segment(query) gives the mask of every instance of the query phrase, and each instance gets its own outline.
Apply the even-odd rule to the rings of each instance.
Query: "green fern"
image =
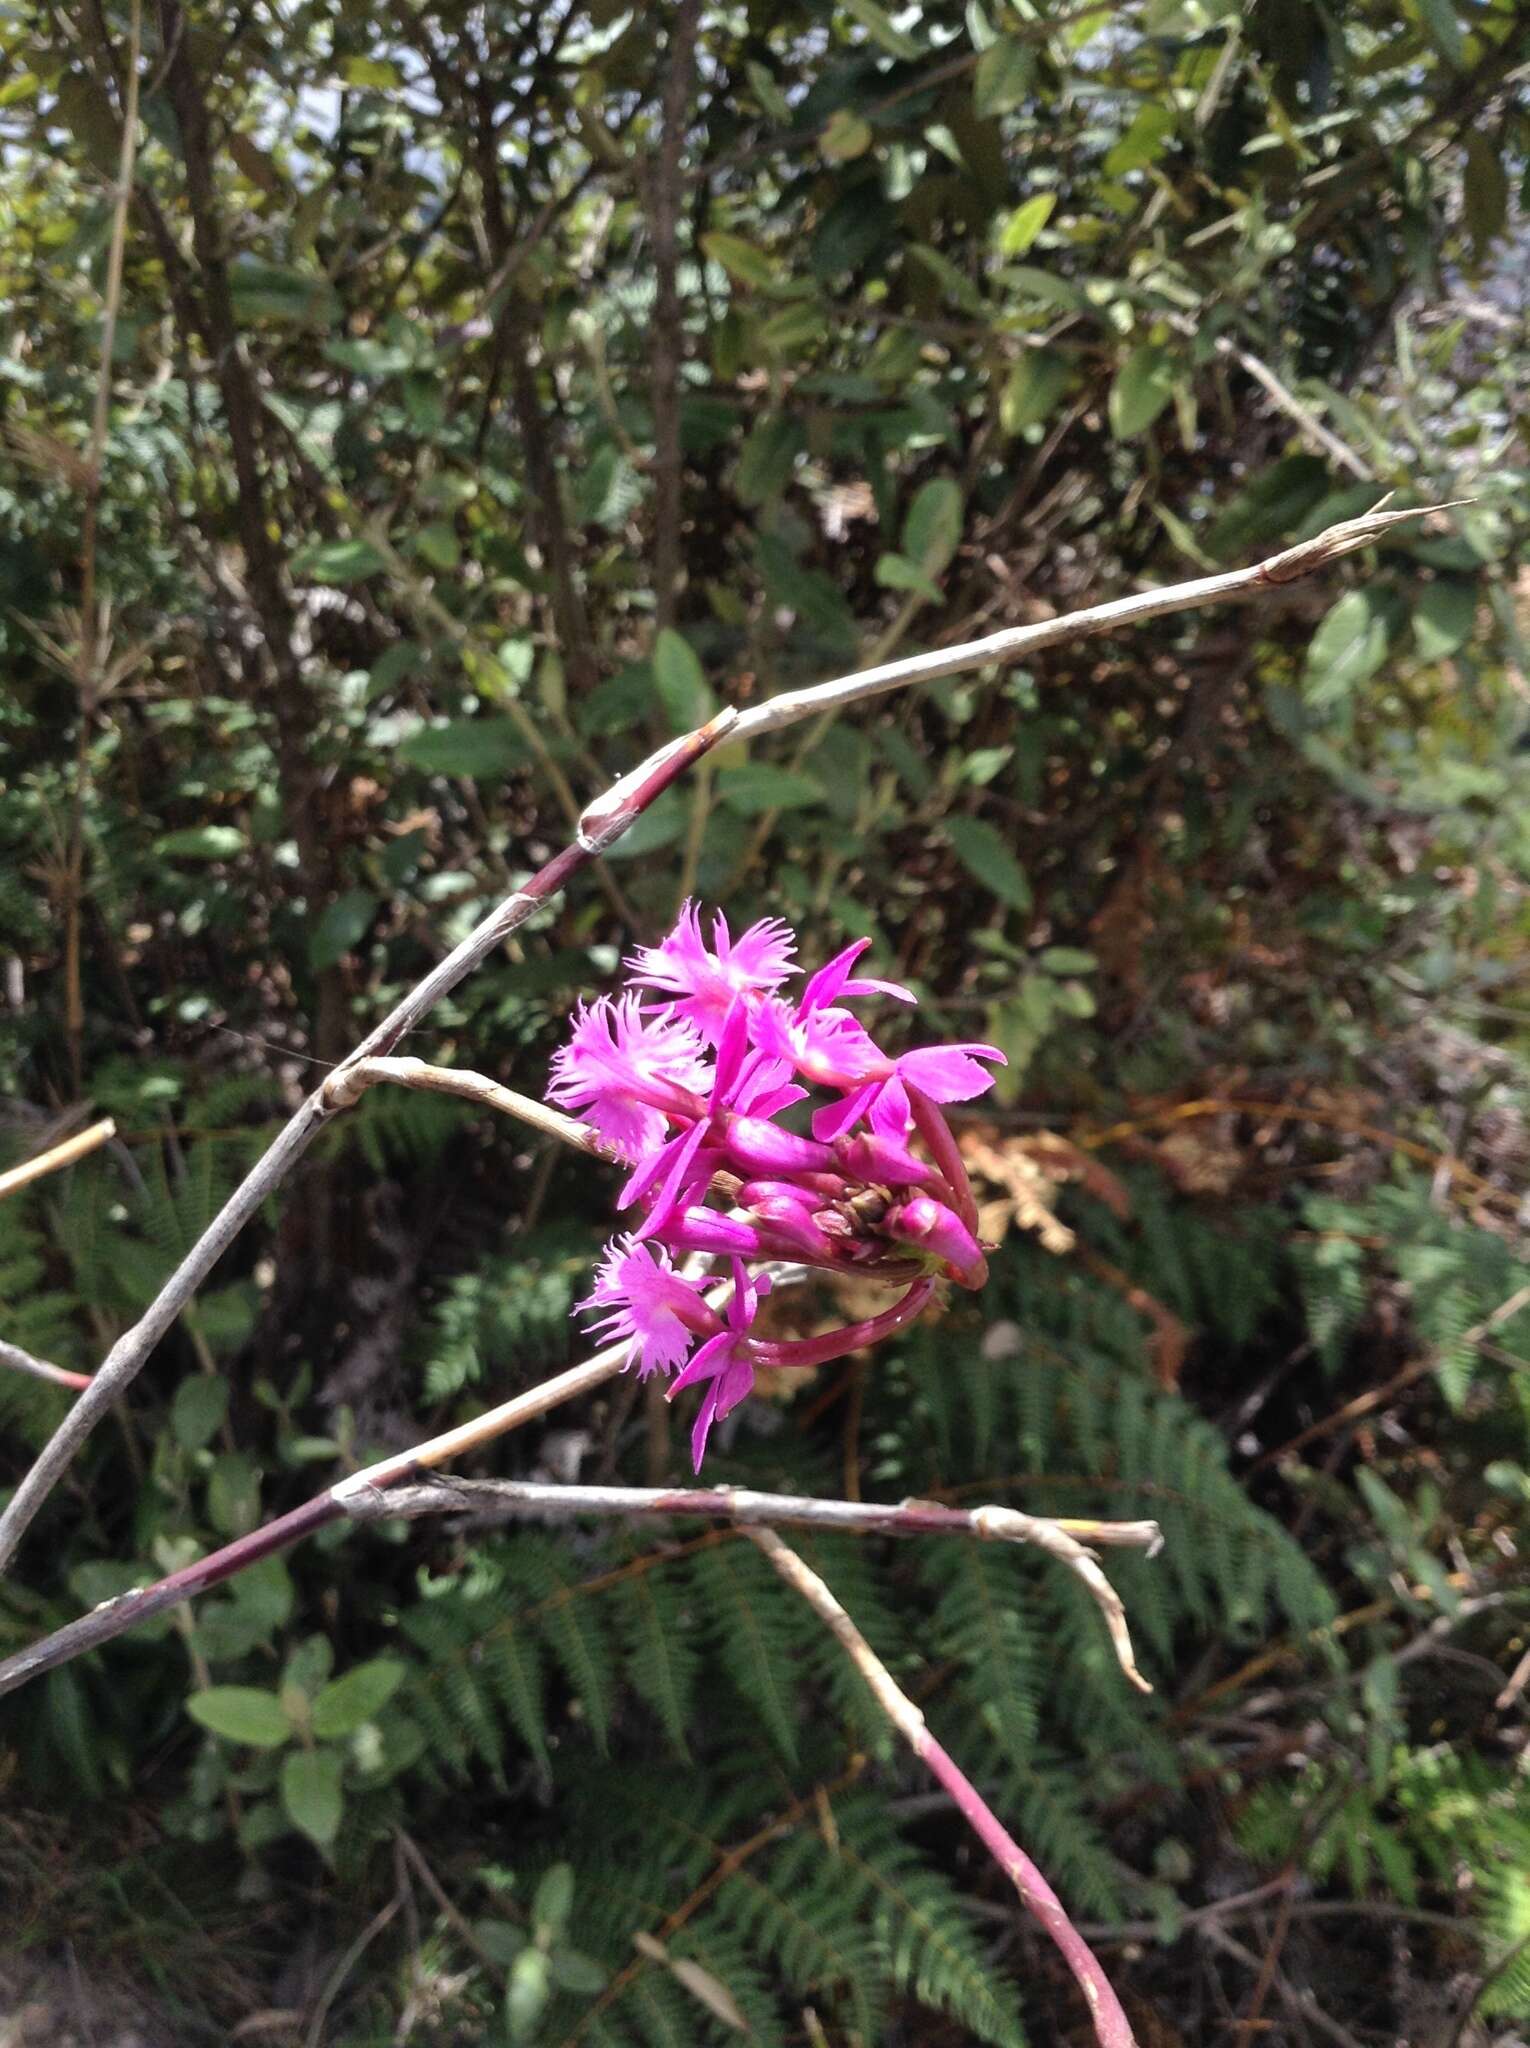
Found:
[[[576,1284],[587,1270],[586,1247],[570,1248],[565,1238],[555,1236],[519,1246],[514,1255],[494,1258],[476,1270],[453,1277],[431,1312],[423,1391],[430,1402],[442,1401],[512,1367],[529,1378],[536,1369],[564,1359],[569,1341],[569,1322]]]

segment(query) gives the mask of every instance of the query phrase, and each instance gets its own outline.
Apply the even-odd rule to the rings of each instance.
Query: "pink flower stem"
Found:
[[[938,1106],[915,1085],[904,1082],[917,1131],[928,1146],[946,1182],[953,1206],[967,1228],[976,1236],[978,1229],[977,1207],[957,1142]]]
[[[1137,2048],[1130,2024],[1097,1958],[1072,1924],[1053,1889],[993,1813],[970,1780],[928,1730],[921,1710],[904,1694],[824,1580],[770,1528],[745,1527],[744,1534],[760,1548],[779,1575],[806,1599],[847,1653],[895,1728],[952,1798],[959,1811],[1014,1886],[1022,1902],[1059,1949],[1087,2000],[1099,2048]]]
[[[921,1727],[917,1735],[909,1736],[911,1747],[951,1797],[959,1811],[1014,1886],[1024,1906],[1055,1943],[1084,1994],[1101,2048],[1136,2048],[1129,2021],[1098,1959],[1072,1924],[1062,1904],[1042,1873],[998,1820],[961,1768],[927,1728]]]
[[[758,1364],[773,1368],[808,1368],[874,1344],[912,1322],[924,1310],[935,1290],[935,1280],[925,1277],[915,1282],[897,1302],[875,1317],[807,1339],[776,1342],[761,1339],[750,1344],[750,1355]]]

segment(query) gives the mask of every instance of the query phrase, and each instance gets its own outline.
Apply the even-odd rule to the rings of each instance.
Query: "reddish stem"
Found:
[[[759,1340],[750,1343],[750,1354],[756,1363],[774,1368],[808,1368],[872,1345],[910,1323],[925,1309],[935,1289],[935,1280],[925,1277],[915,1282],[900,1300],[878,1316],[807,1339],[778,1342]]]
[[[917,1754],[951,1796],[961,1814],[1012,1882],[1026,1910],[1037,1920],[1061,1952],[1088,2003],[1100,2048],[1135,2048],[1135,2038],[1125,2012],[1098,1959],[1070,1921],[1064,1907],[1037,1867],[1010,1835],[954,1760],[926,1728],[909,1738]]]
[[[958,1145],[939,1107],[916,1086],[904,1082],[916,1128],[927,1144],[947,1184],[954,1209],[975,1237],[978,1230],[977,1207]]]

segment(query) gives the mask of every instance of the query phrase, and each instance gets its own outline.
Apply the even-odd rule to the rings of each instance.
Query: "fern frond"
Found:
[[[794,1761],[798,1752],[793,1678],[796,1652],[804,1631],[799,1614],[802,1604],[780,1581],[754,1547],[742,1542],[723,1542],[695,1554],[691,1574],[721,1662],[743,1698],[752,1704],[785,1757]]]

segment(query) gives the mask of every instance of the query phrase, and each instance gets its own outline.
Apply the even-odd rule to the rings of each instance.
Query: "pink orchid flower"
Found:
[[[848,947],[809,981],[794,1012],[777,999],[762,1005],[755,1038],[760,1047],[816,1085],[841,1091],[843,1100],[814,1114],[813,1135],[826,1143],[873,1113],[888,1084],[898,1081],[915,1086],[934,1102],[965,1101],[985,1091],[993,1082],[980,1061],[1008,1064],[1001,1049],[980,1043],[917,1048],[892,1059],[881,1051],[863,1026],[837,999],[879,993],[912,1003],[916,998],[899,984],[851,977],[851,968],[871,941],[859,940]],[[878,1136],[892,1138],[893,1130],[872,1120]],[[895,1111],[907,1105],[901,1093],[894,1099]]]
[[[696,1335],[713,1335],[723,1328],[718,1317],[692,1283],[675,1273],[668,1250],[637,1243],[629,1236],[615,1238],[608,1246],[591,1293],[575,1307],[582,1312],[597,1308],[606,1312],[591,1326],[603,1343],[629,1341],[628,1367],[635,1366],[643,1379],[656,1370],[671,1371],[685,1360]]]
[[[732,941],[726,916],[720,911],[713,916],[711,949],[703,941],[699,911],[694,903],[686,901],[673,931],[657,946],[640,948],[623,963],[632,970],[631,986],[660,991],[672,1001],[674,1014],[694,1024],[709,1043],[718,1044],[735,1000],[771,993],[799,970],[791,964],[797,940],[785,922],[775,918],[760,919]]]
[[[672,1016],[644,1016],[635,994],[615,1000],[603,996],[592,1006],[578,1005],[571,1039],[552,1059],[548,1098],[562,1107],[584,1114],[603,1140],[621,1157],[638,1161],[666,1139],[667,1115],[694,1116],[711,1081],[701,1040],[693,1025]]]
[[[778,919],[759,920],[734,940],[720,913],[705,944],[698,908],[687,902],[668,938],[631,956],[628,990],[577,1009],[570,1041],[554,1056],[548,1094],[564,1108],[583,1112],[604,1143],[632,1166],[618,1202],[642,1211],[636,1230],[610,1243],[590,1294],[579,1305],[603,1339],[627,1345],[629,1368],[674,1373],[668,1392],[705,1387],[691,1442],[698,1470],[711,1428],[749,1395],[758,1364],[805,1368],[881,1340],[922,1314],[940,1280],[981,1287],[987,1268],[959,1148],[938,1105],[982,1094],[1003,1054],[981,1043],[923,1047],[890,1058],[845,1004],[872,996],[914,1003],[909,989],[852,972],[869,941],[856,941],[812,975],[794,1007],[775,993],[795,969],[796,936]],[[757,1339],[750,1334],[769,1276],[751,1273],[749,1261],[777,1260],[884,1279],[904,1289],[893,1305],[865,1321],[786,1342]],[[734,1284],[725,1317],[706,1302],[707,1279],[676,1271],[672,1254],[728,1260]],[[812,1112],[810,1137],[778,1120],[816,1087],[834,1096]]]
[[[725,1418],[753,1389],[755,1374],[749,1347],[749,1333],[756,1316],[761,1296],[771,1288],[768,1274],[752,1281],[741,1259],[732,1260],[734,1290],[728,1306],[726,1327],[706,1343],[667,1388],[667,1401],[689,1386],[704,1383],[708,1387],[692,1430],[693,1468],[699,1473],[709,1434],[714,1423]]]

